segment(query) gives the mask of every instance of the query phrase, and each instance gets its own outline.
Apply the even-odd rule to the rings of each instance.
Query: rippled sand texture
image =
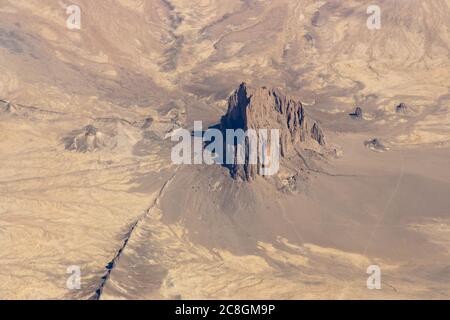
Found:
[[[368,1],[258,0],[157,0],[77,1],[82,11],[81,30],[67,30],[66,0],[0,0],[0,247],[0,299],[154,298],[173,299],[208,298],[389,298],[450,298],[450,165],[450,81],[450,0],[379,0],[383,20],[379,31],[366,28]],[[339,157],[323,161],[315,170],[306,170],[296,193],[283,193],[262,177],[251,184],[231,180],[228,171],[221,167],[175,166],[170,161],[171,141],[164,138],[177,127],[191,128],[194,120],[203,120],[205,125],[215,124],[226,111],[226,99],[243,80],[256,86],[274,87],[299,98],[322,126],[329,143],[339,150]],[[382,290],[367,290],[367,266],[377,264],[382,268]],[[81,290],[67,289],[67,268],[74,265],[81,267]],[[358,106],[363,107],[363,118],[354,119],[348,115]],[[409,106],[407,113],[397,112],[395,107],[402,102]]]

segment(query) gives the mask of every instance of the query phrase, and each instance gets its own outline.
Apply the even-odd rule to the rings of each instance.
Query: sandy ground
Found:
[[[450,294],[447,282],[449,266],[449,201],[446,196],[449,176],[436,174],[435,167],[445,166],[450,150],[403,151],[373,154],[361,142],[361,137],[343,135],[338,138],[346,155],[327,169],[331,174],[316,174],[304,192],[297,196],[271,192],[271,188],[262,181],[252,188],[234,181],[234,194],[227,178],[220,169],[210,169],[181,171],[162,195],[160,205],[154,208],[137,229],[103,293],[104,299],[117,298],[211,299],[230,298],[255,299],[348,299],[406,299],[448,299]],[[371,265],[379,265],[383,274],[382,291],[368,291],[366,269]],[[174,197],[180,188],[186,191],[174,202]],[[205,178],[205,170],[209,171],[211,177]],[[427,162],[417,161],[423,157]]]
[[[0,213],[0,298],[9,299],[103,299],[276,298],[349,299],[450,298],[450,199],[450,135],[449,54],[450,0],[378,1],[383,13],[381,30],[366,29],[366,10],[371,1],[255,0],[163,0],[77,1],[82,10],[81,30],[67,30],[66,1],[40,0],[0,0]],[[304,173],[297,193],[281,192],[263,178],[251,184],[231,180],[224,167],[174,166],[170,160],[171,143],[163,138],[178,127],[190,128],[196,119],[214,125],[226,111],[226,99],[241,81],[278,88],[299,98],[324,128],[328,142],[342,152],[341,157],[324,160],[316,169]],[[108,142],[104,147],[84,152],[69,150],[67,143],[82,134],[86,125],[94,125]],[[366,268],[378,264],[382,272],[382,290],[368,290]],[[66,287],[68,266],[81,267],[81,290],[71,290]],[[367,148],[364,143],[377,137],[386,150]],[[363,107],[363,119],[353,119],[348,115],[358,106]],[[409,113],[396,113],[395,108],[401,101],[410,106]]]

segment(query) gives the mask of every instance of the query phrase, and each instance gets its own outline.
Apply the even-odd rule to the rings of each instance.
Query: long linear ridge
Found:
[[[149,207],[137,220],[131,227],[127,234],[123,243],[112,260],[106,265],[106,271],[105,275],[101,278],[101,282],[93,295],[89,300],[100,300],[105,286],[111,276],[112,272],[116,266],[121,256],[128,244],[131,238],[138,226],[141,221],[143,220],[151,213],[152,209],[159,205],[160,198],[163,196],[165,191],[170,184],[176,176],[176,171],[170,179],[166,181],[160,190],[157,196]]]

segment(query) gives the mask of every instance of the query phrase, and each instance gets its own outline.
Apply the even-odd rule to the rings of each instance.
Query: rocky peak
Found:
[[[296,147],[305,147],[320,148],[324,147],[326,143],[323,131],[318,123],[310,118],[306,113],[305,109],[300,101],[291,97],[286,96],[276,89],[270,89],[265,87],[257,88],[249,86],[243,82],[239,87],[230,97],[228,103],[228,110],[221,120],[221,127],[224,132],[227,129],[242,129],[245,131],[249,129],[269,129],[279,129],[280,135],[280,145],[281,157],[287,157],[294,151]],[[260,159],[258,154],[258,165],[253,165],[248,163],[246,158],[246,164],[240,165],[236,163],[230,166],[231,172],[233,176],[242,178],[245,180],[253,180],[260,171]]]

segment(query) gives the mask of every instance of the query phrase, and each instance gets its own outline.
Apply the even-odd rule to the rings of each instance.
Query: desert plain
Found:
[[[0,0],[0,299],[450,299],[450,0],[321,0],[97,0]],[[301,103],[308,117],[320,125],[327,147],[310,144],[299,145],[297,157],[285,159],[277,177],[256,176],[252,181],[232,177],[228,168],[218,165],[175,165],[171,158],[173,132],[181,128],[192,130],[194,121],[202,121],[205,127],[217,125],[230,107],[228,99],[244,82],[254,89],[253,102],[259,94],[279,92]],[[381,272],[381,289],[368,289],[368,267],[377,265]],[[73,5],[80,7],[80,28],[69,29],[67,8]],[[369,28],[367,8],[373,4],[380,8],[380,28]],[[80,272],[80,287],[69,287],[74,265]],[[252,106],[271,107],[258,100]]]

